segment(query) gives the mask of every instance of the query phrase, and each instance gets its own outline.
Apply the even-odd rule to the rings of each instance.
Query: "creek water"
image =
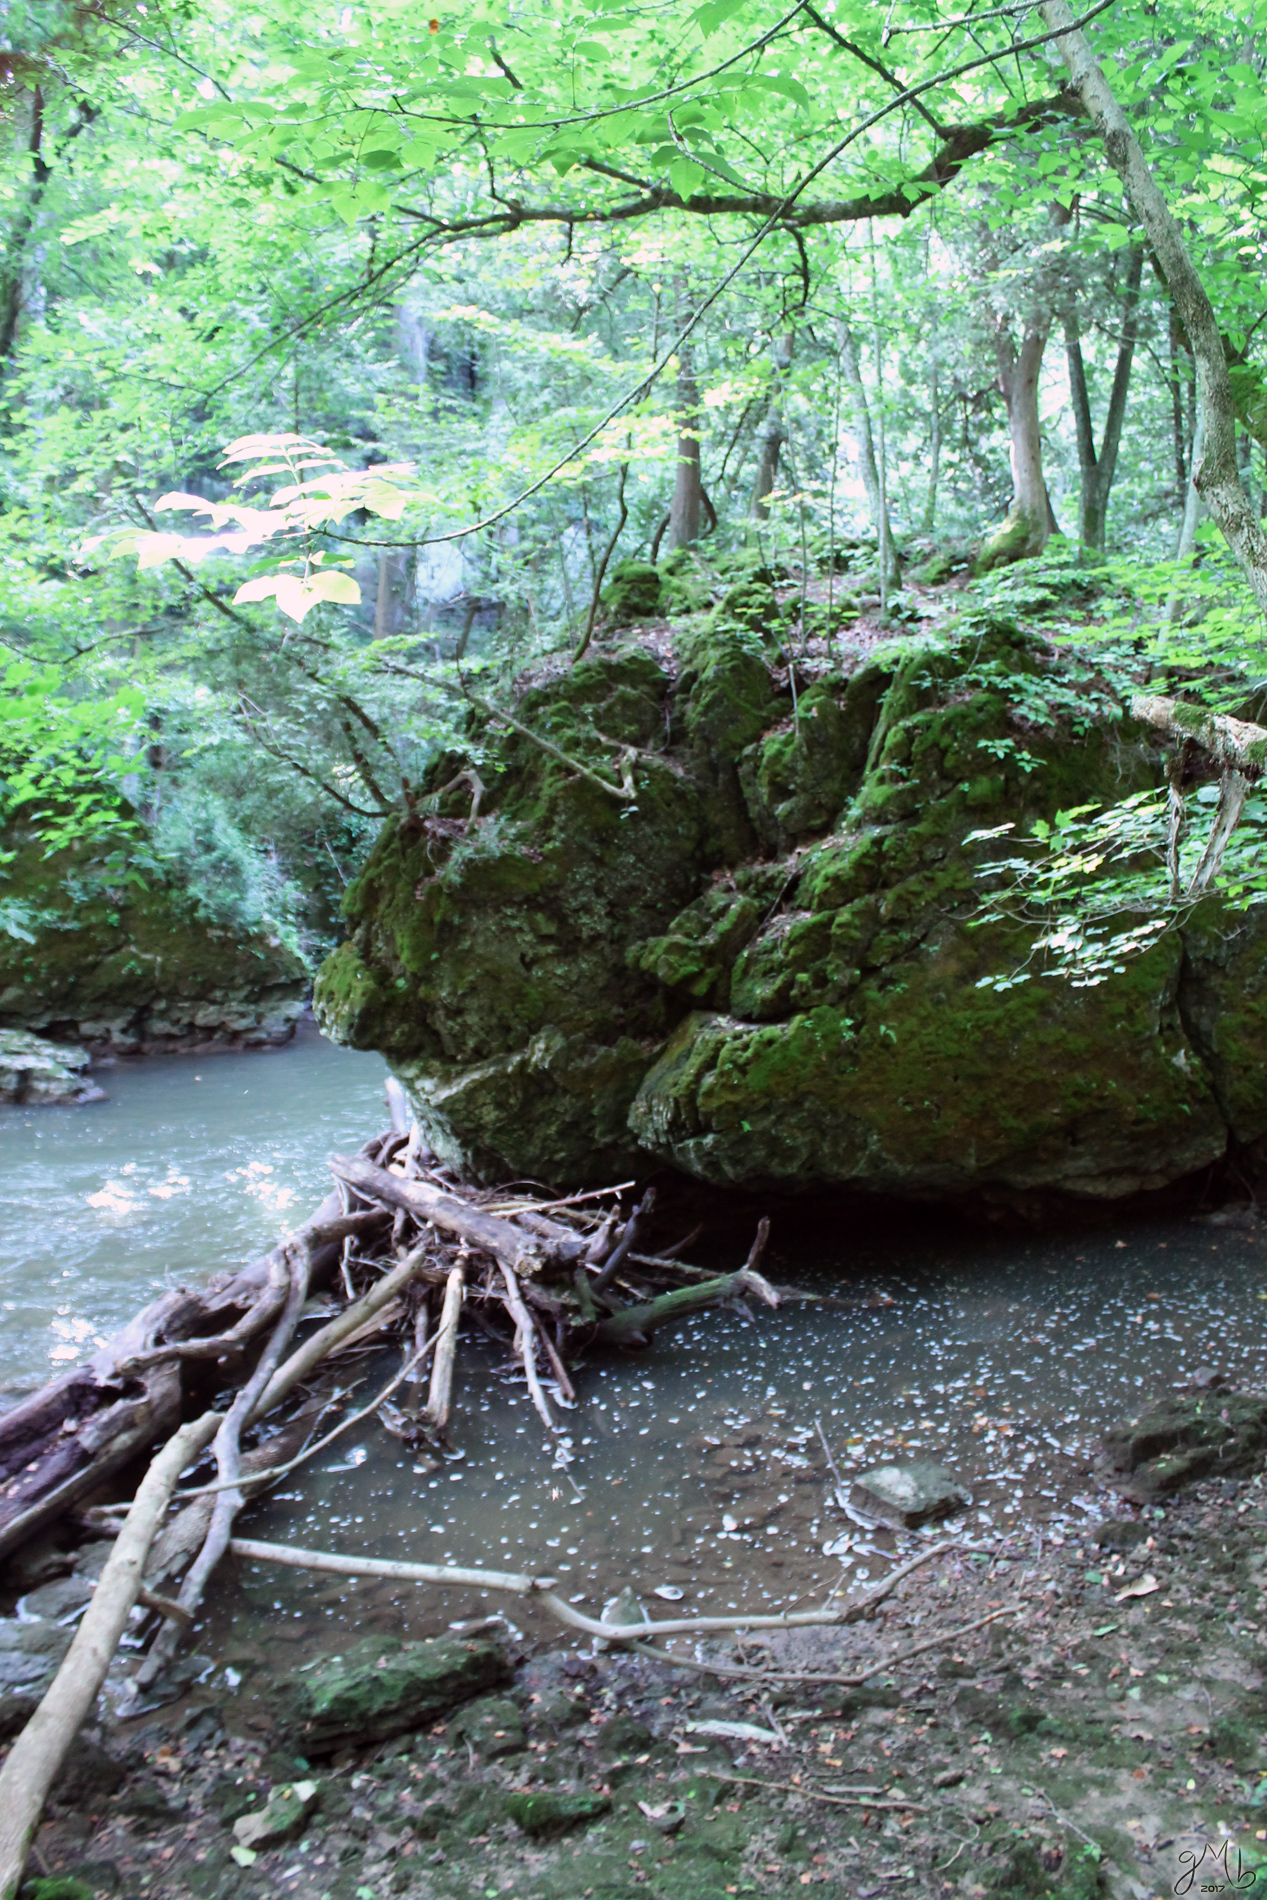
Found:
[[[474,1333],[459,1354],[450,1458],[417,1457],[375,1424],[356,1427],[248,1512],[242,1534],[325,1549],[555,1575],[562,1591],[592,1615],[623,1584],[691,1610],[772,1609],[828,1587],[874,1581],[919,1540],[856,1524],[836,1507],[823,1439],[843,1479],[888,1457],[927,1456],[950,1466],[972,1494],[959,1522],[975,1540],[1016,1532],[1060,1543],[1113,1508],[1092,1475],[1093,1448],[1104,1428],[1205,1362],[1249,1385],[1264,1381],[1267,1244],[1256,1230],[1175,1218],[1018,1239],[942,1227],[824,1231],[785,1211],[777,1221],[767,1273],[832,1301],[701,1315],[645,1353],[587,1363],[577,1374],[577,1408],[568,1418],[573,1462],[562,1466],[498,1348]],[[383,1123],[381,1062],[334,1048],[309,1029],[284,1050],[123,1064],[101,1076],[111,1099],[81,1110],[0,1110],[4,1179],[0,1377],[12,1395],[76,1360],[160,1288],[252,1257],[322,1197],[326,1153],[352,1148]],[[219,1587],[199,1652],[249,1698],[251,1671],[285,1653],[295,1665],[370,1628],[415,1636],[507,1604],[474,1591],[408,1588],[237,1564]],[[371,1350],[340,1364],[341,1380],[364,1401],[392,1373],[394,1356]],[[510,1604],[524,1632],[554,1632]]]

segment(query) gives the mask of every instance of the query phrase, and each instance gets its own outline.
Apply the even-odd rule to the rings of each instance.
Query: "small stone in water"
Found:
[[[730,1514],[724,1514],[722,1522],[724,1532],[735,1532],[738,1528],[738,1520]]]
[[[929,1459],[873,1467],[859,1475],[851,1488],[850,1503],[872,1516],[900,1528],[914,1528],[930,1519],[946,1515],[969,1501],[968,1495],[951,1472]]]
[[[681,1588],[671,1585],[656,1586],[653,1593],[656,1597],[666,1601],[675,1602],[682,1600],[684,1593]]]
[[[625,1627],[649,1621],[645,1608],[629,1585],[625,1586],[618,1594],[603,1605],[600,1621],[616,1627]]]

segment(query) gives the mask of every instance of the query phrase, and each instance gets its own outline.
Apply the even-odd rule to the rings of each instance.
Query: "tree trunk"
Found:
[[[1192,479],[1247,578],[1260,607],[1267,612],[1267,538],[1242,488],[1237,464],[1235,404],[1219,326],[1206,290],[1185,248],[1182,234],[1154,179],[1123,112],[1080,29],[1068,30],[1075,18],[1066,0],[1042,0],[1040,11],[1049,29],[1062,31],[1056,43],[1070,73],[1071,81],[1102,137],[1109,162],[1122,178],[1128,197],[1170,287],[1177,311],[1193,347],[1205,426],[1204,452],[1199,462],[1194,454]]]
[[[1076,310],[1070,307],[1064,322],[1071,399],[1074,413],[1080,470],[1079,534],[1085,551],[1103,560],[1106,552],[1107,506],[1116,468],[1138,327],[1138,307],[1145,247],[1135,244],[1129,252],[1120,343],[1100,451],[1097,455]]]
[[[1169,320],[1170,386],[1172,408],[1173,447],[1175,472],[1175,498],[1183,496],[1188,478],[1187,440],[1184,423],[1183,394],[1180,378],[1180,365],[1181,331],[1177,315],[1172,307]]]
[[[692,344],[688,341],[682,345],[678,362],[676,401],[679,428],[676,469],[668,532],[669,548],[681,548],[693,544],[699,537],[701,513],[700,423],[698,389],[695,381]]]
[[[924,536],[931,537],[934,533],[942,440],[941,427],[939,374],[937,361],[934,355],[929,364],[929,389],[931,412],[929,479],[922,524]]]
[[[900,569],[887,512],[882,495],[873,436],[870,408],[860,368],[856,342],[848,323],[842,318],[837,320],[837,331],[843,375],[852,395],[855,417],[860,471],[882,557],[887,554],[886,586],[893,587],[900,585]]]
[[[30,160],[30,182],[19,204],[10,233],[0,277],[0,364],[7,362],[14,349],[24,298],[24,282],[27,246],[51,172],[42,154],[44,124],[44,103],[41,89],[37,85],[30,94],[30,117],[22,144]]]
[[[790,332],[775,341],[773,353],[773,370],[770,397],[766,415],[759,437],[758,465],[749,510],[751,519],[763,521],[769,517],[769,498],[777,485],[781,450],[789,438],[783,411],[784,386],[792,358],[794,337]]]
[[[998,379],[1008,414],[1013,498],[1003,523],[985,538],[978,558],[977,569],[979,573],[1042,553],[1049,538],[1054,519],[1044,477],[1038,395],[1043,356],[1052,321],[1050,310],[1040,305],[1031,312],[1018,354],[1008,329],[1001,323],[996,332]]]
[[[379,554],[374,619],[374,639],[382,639],[405,632],[412,604],[413,582],[410,557],[413,550],[381,548]]]
[[[1005,521],[985,538],[977,562],[978,573],[1042,553],[1051,534],[1059,532],[1043,473],[1041,428],[1038,401],[1042,363],[1053,320],[1053,299],[1060,262],[1049,253],[1033,273],[1021,344],[1018,352],[1006,320],[995,320],[995,342],[999,384],[1008,414],[1013,497]],[[1070,223],[1070,209],[1056,202],[1049,209],[1050,228],[1057,229]]]
[[[1190,558],[1194,552],[1197,526],[1203,512],[1200,494],[1193,476],[1186,485],[1185,504],[1173,557],[1176,564]],[[1167,628],[1178,623],[1183,604],[1183,596],[1177,577],[1168,598],[1162,619],[1163,639]],[[1195,471],[1204,453],[1205,431],[1204,409],[1199,406],[1192,441],[1191,467]]]

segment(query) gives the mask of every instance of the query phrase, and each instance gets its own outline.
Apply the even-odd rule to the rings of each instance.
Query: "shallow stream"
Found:
[[[772,1608],[832,1585],[879,1579],[901,1540],[852,1522],[836,1507],[819,1425],[842,1476],[890,1455],[927,1455],[949,1464],[973,1494],[964,1528],[981,1539],[1013,1529],[1061,1542],[1108,1508],[1090,1469],[1101,1430],[1203,1362],[1251,1384],[1264,1380],[1267,1246],[1256,1230],[1178,1219],[1018,1240],[930,1226],[921,1233],[809,1229],[785,1212],[776,1223],[768,1274],[838,1302],[703,1315],[644,1353],[581,1368],[570,1467],[559,1468],[521,1384],[509,1383],[495,1349],[476,1334],[460,1353],[450,1459],[417,1458],[380,1428],[357,1427],[243,1519],[244,1535],[420,1561],[548,1572],[592,1615],[624,1583],[689,1609]],[[258,1253],[322,1197],[326,1153],[354,1148],[383,1122],[381,1062],[331,1047],[310,1030],[284,1051],[155,1060],[103,1073],[108,1102],[77,1110],[0,1110],[4,1181],[0,1379],[12,1395],[72,1363],[166,1284],[201,1277]],[[250,1673],[283,1637],[296,1663],[369,1627],[417,1635],[502,1605],[475,1592],[418,1591],[242,1566],[219,1598],[200,1648],[250,1694]],[[371,1351],[342,1371],[365,1398],[391,1373],[392,1357]]]

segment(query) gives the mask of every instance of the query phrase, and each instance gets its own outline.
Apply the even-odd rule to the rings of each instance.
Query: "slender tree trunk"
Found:
[[[29,119],[22,143],[30,161],[30,181],[25,193],[19,201],[0,270],[0,364],[6,363],[13,352],[24,300],[24,282],[28,242],[51,174],[42,152],[44,128],[44,102],[41,89],[37,86],[29,94]]]
[[[700,420],[698,391],[694,372],[693,347],[689,340],[681,348],[678,363],[676,397],[679,429],[675,478],[668,530],[669,547],[675,549],[692,545],[699,538],[701,515]]]
[[[929,478],[922,523],[923,535],[930,537],[934,534],[942,441],[940,406],[939,368],[935,354],[929,364],[929,391],[931,412]]]
[[[626,499],[626,485],[629,465],[627,461],[620,466],[617,494],[618,515],[616,524],[598,562],[586,624],[581,638],[573,655],[573,664],[580,660],[587,650],[591,640],[600,602],[602,586],[610,560],[628,519],[628,505]]]
[[[869,401],[861,372],[856,342],[847,320],[840,318],[836,323],[843,377],[851,392],[854,410],[860,471],[877,537],[881,558],[887,553],[888,571],[885,577],[886,587],[900,585],[900,576],[891,529],[883,497],[876,457]]]
[[[1013,497],[1003,524],[986,537],[976,563],[980,572],[1040,554],[1048,542],[1054,519],[1044,477],[1038,399],[1042,362],[1052,320],[1050,310],[1038,306],[1029,316],[1019,353],[1005,324],[1000,323],[995,332],[998,379],[1007,410]]]
[[[790,332],[775,340],[773,352],[773,369],[768,409],[759,437],[758,465],[749,510],[752,520],[765,521],[769,515],[769,498],[777,486],[781,451],[789,438],[784,415],[784,389],[793,354],[794,336]]]
[[[1071,307],[1064,318],[1067,362],[1080,468],[1079,533],[1084,551],[1103,560],[1105,555],[1108,500],[1115,473],[1138,328],[1138,307],[1145,247],[1132,245],[1128,258],[1121,336],[1100,451],[1097,455],[1076,310]]]
[[[1184,508],[1173,557],[1176,563],[1189,559],[1194,552],[1197,526],[1204,510],[1194,476],[1189,479],[1186,487]],[[1183,595],[1176,576],[1176,581],[1168,598],[1162,621],[1163,630],[1178,623],[1183,604]],[[1205,432],[1204,409],[1199,405],[1193,436],[1191,464],[1195,471],[1204,452]]]
[[[1183,395],[1180,377],[1180,328],[1177,315],[1172,306],[1169,319],[1169,352],[1174,464],[1175,472],[1175,494],[1177,498],[1183,495],[1188,478],[1188,456],[1184,422]]]
[[[872,303],[873,337],[878,446],[879,508],[879,537],[880,617],[887,620],[890,588],[900,583],[900,575],[896,570],[888,508],[888,474],[881,329],[873,217],[868,222]]]
[[[1267,612],[1267,537],[1245,494],[1237,466],[1235,404],[1219,326],[1207,292],[1187,252],[1179,226],[1159,190],[1131,128],[1072,13],[1066,0],[1042,0],[1040,11],[1048,28],[1062,33],[1056,43],[1069,71],[1072,82],[1103,141],[1109,162],[1122,178],[1128,197],[1168,283],[1195,358],[1205,430],[1202,456],[1193,456],[1192,481],[1225,536],[1262,609]]]
[[[410,549],[379,549],[374,622],[374,638],[379,639],[390,637],[405,630],[411,604],[412,578],[410,567]]]
[[[985,538],[977,562],[978,573],[1041,553],[1052,533],[1059,533],[1043,471],[1039,394],[1042,363],[1053,320],[1053,302],[1060,262],[1049,254],[1035,267],[1019,352],[1007,322],[999,318],[994,325],[998,380],[1008,415],[1013,496],[1005,521]],[[1053,231],[1068,224],[1072,213],[1057,201],[1049,207],[1049,228]]]

